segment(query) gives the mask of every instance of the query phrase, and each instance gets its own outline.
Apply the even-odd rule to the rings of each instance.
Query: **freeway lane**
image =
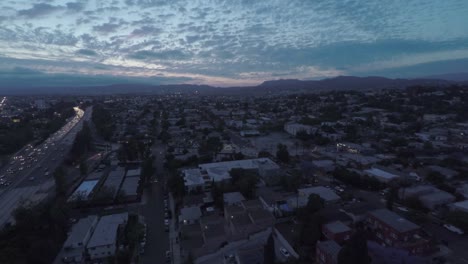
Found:
[[[49,195],[54,191],[54,182],[52,174],[53,170],[61,163],[69,151],[77,132],[82,128],[84,120],[88,121],[91,117],[92,107],[88,108],[84,111],[76,107],[75,110],[75,116],[65,125],[41,144],[35,148],[29,147],[23,150],[20,154],[12,158],[12,164],[8,168],[4,168],[1,175],[3,182],[8,182],[8,185],[3,184],[0,195],[0,206],[1,210],[0,223],[0,227],[11,221],[11,214],[18,205],[28,200],[36,202],[40,201]]]

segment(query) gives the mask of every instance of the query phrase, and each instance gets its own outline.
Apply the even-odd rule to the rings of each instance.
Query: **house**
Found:
[[[449,193],[444,191],[437,191],[437,192],[426,194],[419,197],[419,199],[425,207],[432,210],[443,205],[451,203],[455,201],[456,197]]]
[[[415,186],[409,187],[404,187],[400,188],[398,195],[401,200],[417,197],[427,194],[432,193],[438,190],[437,188],[431,185],[419,185]]]
[[[184,207],[180,209],[179,220],[180,223],[185,225],[189,224],[193,224],[198,222],[198,221],[202,215],[200,208],[201,207],[196,206],[193,206],[189,207]]]
[[[117,234],[119,226],[127,223],[128,217],[128,213],[120,213],[122,214],[117,214],[102,216],[97,225],[93,234],[86,247],[90,258],[92,260],[104,259],[115,255],[116,250]]]
[[[200,170],[198,169],[187,169],[182,172],[183,174],[185,188],[187,192],[200,191],[204,189],[205,184],[205,180],[204,180]]]
[[[334,171],[335,169],[335,162],[331,160],[315,160],[313,161],[312,162],[312,166],[323,173],[330,173]]]
[[[322,264],[337,264],[338,255],[341,248],[339,244],[332,240],[327,240],[329,241],[318,241],[316,245],[316,259],[315,263]]]
[[[262,203],[258,200],[248,200],[236,205],[228,205],[224,207],[224,214],[225,220],[229,228],[231,234],[234,239],[240,239],[248,237],[250,235],[272,227],[275,222],[275,218],[268,210],[264,209]]]
[[[452,210],[457,211],[461,211],[467,213],[468,213],[468,200],[463,200],[465,201],[462,201],[450,204],[449,207]]]
[[[259,136],[260,134],[261,133],[257,130],[242,130],[240,133],[240,134],[242,137],[246,137]]]
[[[64,243],[62,250],[59,254],[61,261],[69,263],[81,263],[84,257],[85,249],[86,246],[91,237],[98,222],[98,216],[92,215],[85,218],[78,219],[78,223],[74,224],[68,237]],[[54,261],[58,263],[58,260]]]
[[[223,200],[225,205],[230,205],[239,204],[246,199],[245,198],[240,192],[231,192],[229,193],[224,193],[223,196]]]
[[[218,215],[213,214],[211,215],[204,216],[200,218],[200,227],[202,232],[203,242],[203,247],[212,249],[216,249],[220,247],[223,243],[227,242],[228,238],[228,233],[225,226],[224,218]]]
[[[401,249],[392,248],[383,246],[373,241],[367,241],[368,251],[369,255],[372,260],[371,264],[400,264],[404,263],[419,264],[428,264],[427,259],[419,256],[411,255],[408,251]]]
[[[329,204],[338,202],[341,198],[331,189],[326,187],[321,186],[317,186],[315,187],[311,187],[298,189],[298,194],[300,202],[298,203],[304,206],[307,204],[309,197],[311,194],[315,194],[319,196],[323,199],[326,204]]]
[[[383,183],[387,183],[393,180],[400,178],[400,175],[394,172],[381,168],[379,168],[373,167],[373,168],[365,170],[364,171],[365,174],[371,177],[373,177],[379,181]]]
[[[326,224],[322,226],[322,232],[325,237],[329,240],[332,240],[340,244],[349,239],[351,235],[352,231],[349,227],[340,221],[335,221]]]
[[[432,251],[432,245],[430,244],[430,240],[424,237],[419,226],[393,212],[386,209],[380,209],[369,212],[366,221],[367,226],[375,235],[377,242],[387,246],[403,249],[415,255],[421,255],[426,254]]]
[[[435,165],[427,166],[427,168],[432,172],[436,172],[443,176],[444,178],[449,179],[450,179],[458,175],[458,172],[454,170],[448,168],[442,167]]]

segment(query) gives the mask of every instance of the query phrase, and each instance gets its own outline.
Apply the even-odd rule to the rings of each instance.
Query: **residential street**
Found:
[[[163,192],[160,183],[152,183],[151,188],[146,189],[144,195],[145,195],[144,200],[146,203],[142,205],[141,214],[145,217],[147,226],[147,242],[145,248],[145,253],[143,254],[141,263],[146,264],[165,263],[165,253],[169,248],[168,233],[164,231],[164,208],[163,199],[164,201]]]
[[[146,188],[144,192],[143,202],[141,210],[141,214],[145,217],[147,225],[147,240],[145,248],[145,253],[143,254],[141,263],[145,264],[162,263],[166,263],[166,251],[170,250],[169,239],[169,233],[164,231],[164,187],[165,183],[164,174],[164,164],[165,146],[157,139],[152,148],[152,154],[155,158],[154,163],[155,171],[154,180],[151,184],[151,186]]]

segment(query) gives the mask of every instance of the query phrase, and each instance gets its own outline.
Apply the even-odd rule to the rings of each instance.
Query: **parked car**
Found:
[[[460,235],[462,235],[465,233],[462,230],[457,227],[454,226],[449,224],[444,224],[443,226],[450,231],[451,231]]]
[[[280,252],[282,253],[284,257],[289,258],[290,257],[290,253],[284,248],[282,248],[284,247],[280,248]]]

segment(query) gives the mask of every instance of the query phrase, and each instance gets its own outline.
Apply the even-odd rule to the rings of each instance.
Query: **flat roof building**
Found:
[[[364,169],[365,174],[366,174],[371,177],[373,177],[382,182],[386,183],[392,180],[397,179],[400,177],[398,174],[394,173],[378,168],[373,168],[365,170]]]
[[[128,219],[128,213],[122,213],[118,214],[102,216],[99,222],[96,227],[94,232],[86,247],[90,256],[91,260],[107,258],[107,257],[114,256],[116,251],[116,246],[117,234],[119,226],[126,223]]]
[[[326,203],[331,203],[336,202],[340,200],[340,198],[334,191],[329,188],[321,186],[318,186],[314,187],[304,188],[298,189],[298,194],[300,202],[301,206],[306,206],[307,203],[310,195],[313,194],[319,195],[325,202]],[[301,204],[306,203],[304,205]]]
[[[73,225],[70,233],[63,245],[63,247],[56,260],[55,263],[61,263],[62,261],[70,263],[81,263],[84,257],[85,248],[98,222],[98,216],[92,215],[85,218],[79,219],[77,223]]]

